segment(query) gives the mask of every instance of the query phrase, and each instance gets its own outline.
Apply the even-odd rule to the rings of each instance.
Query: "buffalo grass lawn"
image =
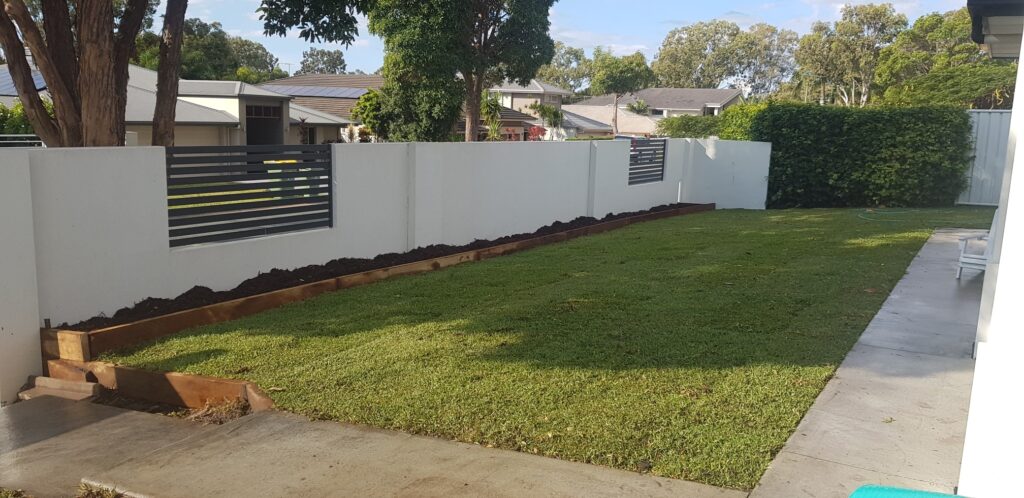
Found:
[[[363,424],[742,489],[752,489],[930,234],[937,227],[988,228],[994,211],[980,208],[949,209],[722,211],[659,220],[489,260],[328,294],[239,320],[198,328],[128,351],[105,355],[105,360],[129,366],[251,380],[267,390],[279,408],[315,418]]]

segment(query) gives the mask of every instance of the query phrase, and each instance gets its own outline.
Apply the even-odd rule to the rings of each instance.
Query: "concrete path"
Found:
[[[693,483],[425,437],[328,422],[315,422],[276,410],[244,417],[225,425],[203,427],[180,420],[92,404],[43,397],[0,409],[0,487],[23,489],[38,497],[71,495],[81,479],[153,497],[400,496],[609,496],[663,497],[671,496],[741,498],[747,493]]]
[[[863,484],[881,484],[952,493],[958,479],[974,366],[972,355],[983,278],[979,274],[968,271],[960,282],[954,279],[958,249],[957,238],[977,231],[939,231],[929,240],[819,397],[763,477],[751,497],[844,497]]]

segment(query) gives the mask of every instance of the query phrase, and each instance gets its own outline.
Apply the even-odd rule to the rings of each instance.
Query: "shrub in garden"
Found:
[[[951,206],[965,186],[965,172],[971,160],[971,126],[968,114],[964,110],[950,107],[883,107],[853,108],[799,104],[771,104],[738,107],[730,119],[723,119],[723,138],[772,142],[771,168],[769,178],[768,204],[769,208],[880,206]]]
[[[659,135],[675,138],[704,138],[719,135],[719,116],[706,116],[680,115],[665,118],[658,121],[657,131]]]

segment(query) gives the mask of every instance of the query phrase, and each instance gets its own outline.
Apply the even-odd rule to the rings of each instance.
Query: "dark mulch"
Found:
[[[322,265],[311,265],[290,270],[273,269],[244,281],[232,290],[216,291],[204,286],[196,286],[172,299],[148,297],[132,306],[120,309],[112,316],[98,316],[73,324],[60,324],[59,328],[71,330],[90,331],[227,301],[337,277],[352,274],[451,255],[576,229],[627,217],[685,207],[693,204],[679,203],[655,207],[644,211],[611,214],[601,219],[590,217],[580,217],[568,222],[556,222],[532,232],[507,236],[492,240],[478,240],[462,246],[434,245],[418,248],[408,252],[383,254],[371,259],[357,258],[339,258]]]

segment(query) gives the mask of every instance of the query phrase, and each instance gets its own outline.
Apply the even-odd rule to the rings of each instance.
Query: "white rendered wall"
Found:
[[[20,387],[25,383],[29,375],[39,374],[41,366],[35,251],[28,152],[20,151],[5,152],[0,167],[0,241],[0,329],[0,406],[15,401]]]
[[[164,149],[151,147],[75,149],[38,149],[27,152],[0,151],[0,164],[29,157],[32,210],[18,217],[34,229],[39,311],[35,324],[49,318],[53,323],[76,322],[101,313],[109,315],[146,297],[172,298],[198,284],[222,291],[264,271],[323,263],[339,257],[369,257],[439,243],[454,245],[531,231],[555,221],[644,209],[677,201],[680,188],[690,182],[723,185],[700,177],[702,170],[716,171],[713,162],[727,156],[733,162],[750,155],[749,144],[720,143],[717,154],[693,172],[687,140],[670,141],[664,181],[628,187],[628,141],[443,144],[335,144],[334,149],[335,227],[243,240],[170,249],[168,238]],[[0,212],[18,214],[16,197],[0,200]],[[765,155],[750,161],[767,161],[767,147],[754,146]],[[731,185],[747,186],[747,181],[736,180]],[[714,194],[727,199],[728,191]],[[744,172],[740,165],[727,166]]]
[[[689,151],[682,179],[681,202],[696,203],[716,203],[718,209],[765,209],[766,205],[771,148],[771,143],[758,142],[732,141],[713,139],[682,139],[688,143]]]
[[[103,312],[109,314],[119,308],[149,296],[166,296],[169,272],[164,150],[153,147],[67,149],[48,149],[30,152],[33,211],[34,215],[41,319],[52,318],[54,326],[66,320],[75,321]]]
[[[609,214],[642,210],[661,205],[677,202],[678,184],[683,164],[683,160],[678,141],[670,141],[666,155],[666,164],[664,181],[635,185],[628,185],[628,168],[622,166],[629,163],[629,150],[630,142],[626,140],[613,140],[609,141],[592,141],[596,154],[594,168],[594,203],[593,216],[601,218]]]
[[[479,239],[491,239],[507,235],[532,231],[555,221],[568,221],[587,214],[590,144],[586,142],[481,142],[477,143],[420,143],[415,145],[415,174],[417,182],[416,224],[418,228],[429,228],[429,232],[419,230],[415,245],[419,246],[440,243],[460,245]]]

